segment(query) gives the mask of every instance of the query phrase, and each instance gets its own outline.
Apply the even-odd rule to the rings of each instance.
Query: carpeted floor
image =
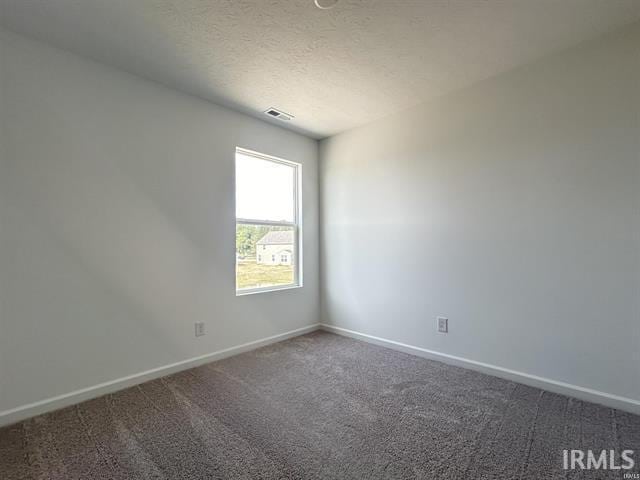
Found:
[[[622,478],[622,473],[597,471],[571,472],[562,471],[562,449],[632,449],[640,453],[640,417],[327,333],[317,332],[184,372],[33,419],[0,430],[0,479],[5,480],[30,479],[216,479],[254,478],[347,479],[404,478],[440,479],[525,478]]]

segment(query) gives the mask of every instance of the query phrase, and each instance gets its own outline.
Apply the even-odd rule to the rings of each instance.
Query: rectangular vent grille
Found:
[[[294,118],[293,115],[288,114],[284,112],[278,110],[274,108],[268,108],[264,113],[269,116],[277,119],[286,121],[290,120]]]

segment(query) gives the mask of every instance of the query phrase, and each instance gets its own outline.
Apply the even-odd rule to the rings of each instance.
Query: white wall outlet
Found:
[[[196,322],[195,325],[195,336],[197,337],[205,335],[205,323],[203,322]]]
[[[437,319],[437,326],[438,332],[443,333],[448,333],[448,317],[438,316]]]

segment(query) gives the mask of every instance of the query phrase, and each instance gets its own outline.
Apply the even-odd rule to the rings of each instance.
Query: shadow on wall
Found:
[[[198,218],[210,231],[208,238],[180,226],[135,181],[150,167],[142,162],[123,171],[122,163],[132,161],[131,154],[119,155],[135,135],[123,133],[118,127],[103,136],[96,134],[100,126],[81,127],[82,118],[69,118],[49,105],[36,101],[37,106],[50,110],[41,114],[36,130],[41,136],[37,142],[30,141],[27,129],[17,126],[12,139],[21,151],[6,164],[7,184],[2,196],[14,226],[5,280],[22,279],[9,289],[12,323],[6,337],[8,348],[18,354],[6,371],[7,389],[16,391],[1,406],[11,408],[18,402],[42,400],[43,394],[24,394],[34,388],[23,384],[26,370],[37,376],[50,377],[53,387],[44,386],[45,397],[174,362],[234,344],[237,332],[225,331],[224,326],[238,310],[234,287],[234,234],[233,211],[228,218],[214,218],[233,204],[212,206],[213,216]],[[189,203],[201,199],[190,192],[187,185],[180,183],[172,187],[182,195],[182,202],[174,206],[173,215],[191,214]],[[274,323],[273,319],[254,302],[243,301],[242,314],[255,322]],[[197,344],[193,343],[193,323],[200,320],[221,328]],[[53,373],[66,375],[69,385],[57,385]],[[232,192],[232,178],[226,171],[215,182],[229,183]],[[162,189],[176,179],[164,173]],[[36,355],[20,347],[21,343],[40,353]],[[133,149],[144,150],[144,142],[137,142]],[[31,120],[27,114],[21,121],[27,126]],[[164,158],[165,163],[177,162],[176,158]],[[81,282],[83,287],[77,293],[72,290]],[[33,258],[28,262],[21,261],[20,256]]]

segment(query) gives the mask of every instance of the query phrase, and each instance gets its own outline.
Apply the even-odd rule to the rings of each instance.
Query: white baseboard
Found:
[[[320,329],[418,356],[469,369],[561,394],[633,413],[640,414],[640,401],[521,372],[434,351],[326,324],[315,324],[287,332],[178,362],[103,383],[0,412],[0,427],[12,424],[31,417],[62,408],[174,373],[245,352]]]
[[[319,329],[319,323],[304,327],[218,351],[149,370],[64,394],[21,406],[8,410],[0,411],[0,427],[12,424],[28,418],[52,411],[120,390],[180,371],[249,351],[290,338],[308,333]]]
[[[516,371],[493,365],[418,347],[326,324],[320,324],[320,329],[344,336],[357,339],[399,351],[480,372],[567,396],[640,415],[640,400],[624,397],[538,376]]]

